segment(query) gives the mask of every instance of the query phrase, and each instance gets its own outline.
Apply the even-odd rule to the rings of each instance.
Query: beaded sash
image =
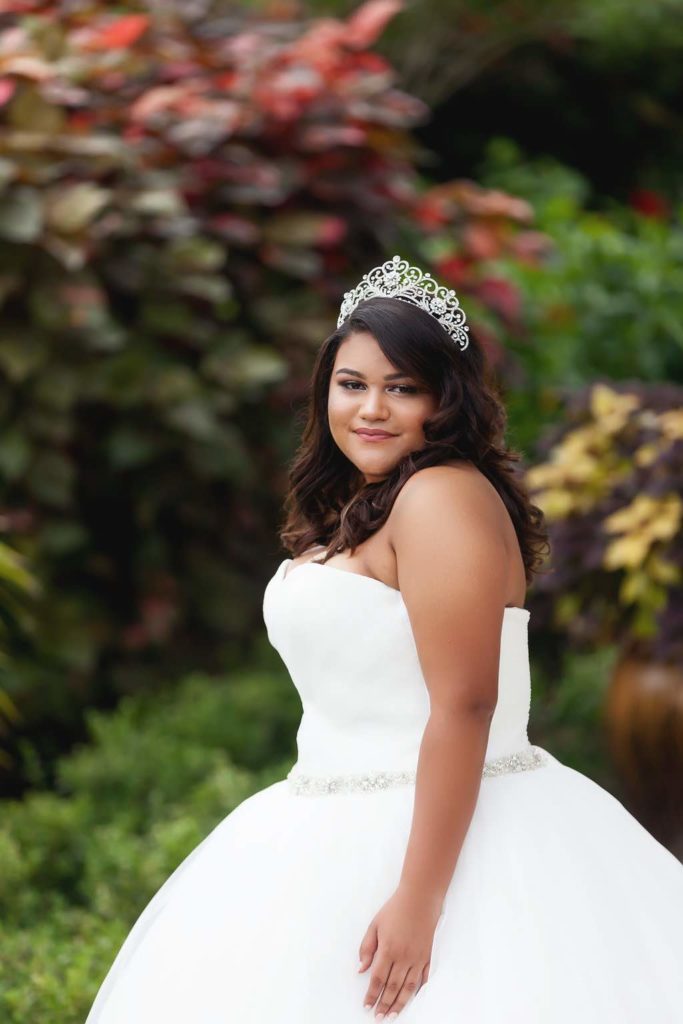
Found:
[[[312,796],[341,793],[377,791],[397,786],[413,784],[416,779],[416,770],[384,771],[373,771],[361,774],[345,774],[325,776],[299,773],[295,764],[286,777],[291,791],[296,795],[308,795]],[[486,762],[483,767],[482,777],[491,777],[509,773],[536,769],[548,763],[550,759],[546,751],[536,746],[530,746],[522,751]]]

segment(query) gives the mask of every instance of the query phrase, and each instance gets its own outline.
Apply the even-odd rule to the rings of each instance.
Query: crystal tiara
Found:
[[[354,289],[344,294],[337,323],[338,328],[348,318],[359,303],[373,297],[392,297],[419,306],[435,318],[459,345],[462,351],[469,345],[468,327],[465,323],[465,313],[461,308],[455,290],[440,286],[428,272],[423,272],[419,267],[411,265],[397,254],[391,259],[367,272]]]

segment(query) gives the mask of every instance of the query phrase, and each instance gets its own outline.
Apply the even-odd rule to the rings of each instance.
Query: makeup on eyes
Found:
[[[402,394],[417,394],[419,390],[416,386],[400,384],[391,385],[391,388],[403,388]],[[356,387],[345,387],[349,384],[358,384],[358,381],[342,381],[337,383],[345,390],[350,391],[356,391]]]

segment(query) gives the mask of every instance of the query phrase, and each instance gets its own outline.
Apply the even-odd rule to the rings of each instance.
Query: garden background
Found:
[[[341,297],[360,272],[398,251],[456,289],[501,383],[509,413],[508,436],[551,530],[552,569],[528,591],[533,692],[530,738],[614,793],[664,843],[683,859],[683,119],[682,0],[497,0],[229,3],[205,0],[116,4],[6,0],[0,11],[0,662],[0,1013],[6,1022],[81,1022],[122,939],[149,898],[183,857],[241,800],[288,773],[301,704],[263,629],[262,590],[283,554],[276,542],[288,462],[295,448],[315,349],[334,327]]]

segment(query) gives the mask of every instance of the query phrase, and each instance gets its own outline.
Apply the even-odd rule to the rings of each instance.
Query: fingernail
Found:
[[[380,1013],[376,1015],[376,1020],[383,1020],[385,1016],[385,1014],[384,1013]]]

